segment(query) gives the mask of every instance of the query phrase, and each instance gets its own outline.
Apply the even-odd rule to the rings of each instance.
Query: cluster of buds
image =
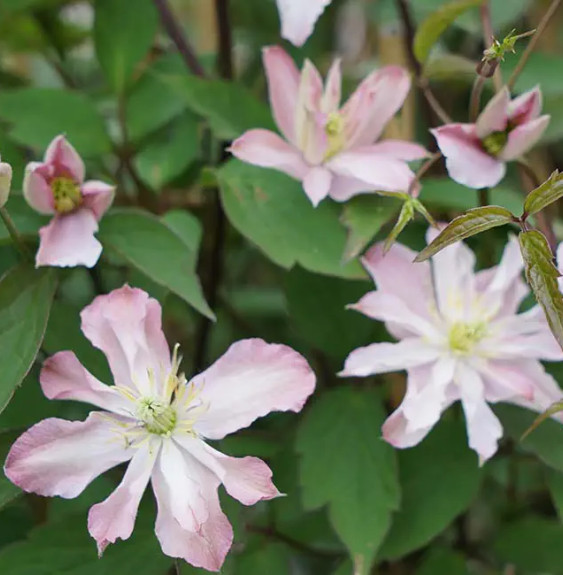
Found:
[[[515,53],[515,45],[518,40],[531,36],[535,33],[535,29],[521,34],[516,34],[514,28],[501,42],[493,37],[491,46],[484,50],[482,60],[477,64],[476,73],[483,77],[488,78],[492,77],[499,63],[503,61],[507,52]]]

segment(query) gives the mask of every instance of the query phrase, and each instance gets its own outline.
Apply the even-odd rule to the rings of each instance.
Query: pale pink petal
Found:
[[[510,101],[510,94],[507,87],[503,87],[488,103],[479,116],[475,125],[475,131],[478,138],[482,140],[487,136],[494,132],[501,132],[506,129],[508,120],[508,113]]]
[[[204,466],[215,474],[223,484],[230,495],[246,505],[252,505],[262,500],[268,500],[280,496],[279,492],[272,481],[272,471],[263,461],[255,457],[236,458],[227,456],[214,449],[199,439],[185,434],[178,434],[175,440]]]
[[[512,123],[518,125],[529,122],[538,118],[541,112],[542,106],[542,94],[539,86],[537,86],[531,90],[520,95],[511,102],[508,109],[509,111],[509,118]]]
[[[84,163],[80,156],[73,146],[69,143],[63,135],[59,135],[50,143],[45,153],[44,163],[53,165],[55,169],[54,176],[69,177],[79,184],[84,181],[85,171]]]
[[[130,410],[130,401],[121,394],[113,387],[103,384],[90,373],[79,361],[75,354],[70,351],[62,351],[49,358],[44,362],[40,375],[40,381],[43,392],[48,399],[81,401],[121,415],[127,415]]]
[[[451,178],[457,182],[475,189],[496,186],[504,176],[507,168],[503,162],[485,152],[475,133],[474,126],[469,124],[449,124],[444,126],[431,130],[437,141],[439,147],[446,159],[446,167]]]
[[[330,171],[322,167],[315,167],[310,169],[303,180],[303,187],[305,192],[315,207],[326,197],[330,189],[332,180],[332,176]]]
[[[200,398],[209,405],[208,411],[199,417],[195,429],[204,436],[211,439],[219,439],[243,427],[249,426],[255,419],[266,415],[272,411],[300,411],[315,386],[315,376],[305,359],[299,354],[287,346],[267,343],[260,339],[247,339],[235,343],[208,369],[193,379],[194,384],[203,386]]]
[[[176,498],[178,494],[177,489],[172,490],[163,472],[159,463],[155,466],[152,478],[152,483],[158,506],[156,525],[155,531],[163,552],[170,557],[180,558],[197,567],[201,567],[210,571],[219,571],[231,546],[233,537],[232,528],[226,516],[222,513],[217,492],[219,481],[215,474],[203,467],[196,459],[185,453],[190,471],[190,479],[200,487],[201,496],[205,502],[207,509],[207,519],[196,532],[183,528],[176,518],[178,513]]]
[[[426,158],[429,154],[428,150],[419,144],[412,142],[388,139],[371,145],[365,148],[364,149],[378,155],[404,161],[412,161]]]
[[[162,385],[171,368],[171,361],[169,349],[162,331],[161,308],[159,303],[142,290],[126,285],[107,294],[99,296],[81,312],[82,330],[91,343],[106,355],[116,384],[127,387],[143,394],[151,394],[158,393],[159,389],[152,389],[149,379],[149,372],[153,374],[156,385]]]
[[[255,129],[247,132],[232,143],[230,150],[234,156],[243,161],[258,166],[277,169],[298,180],[302,180],[308,171],[309,167],[298,150],[290,145],[275,133],[260,129]]]
[[[343,107],[342,112],[345,122],[345,134],[348,147],[367,146],[372,144],[379,138],[387,124],[402,106],[409,92],[411,83],[409,73],[404,69],[397,66],[388,66],[370,74],[362,82]]]
[[[461,399],[466,421],[469,444],[470,448],[477,452],[481,465],[496,453],[499,439],[503,436],[503,429],[498,419],[485,400],[484,382],[476,371],[462,363],[458,363],[455,376],[456,382],[460,387]]]
[[[81,188],[81,191],[83,195],[83,205],[92,211],[98,221],[102,218],[103,214],[108,210],[112,203],[115,195],[115,187],[100,181],[95,181],[91,180],[84,183]]]
[[[51,214],[55,213],[52,190],[47,181],[41,168],[42,164],[35,162],[27,164],[23,182],[23,194],[27,202],[33,209],[42,214]]]
[[[342,82],[341,63],[340,58],[337,58],[332,64],[327,76],[324,93],[322,99],[321,108],[324,113],[336,112],[339,107],[341,99],[341,86]]]
[[[102,252],[102,245],[94,236],[98,229],[98,225],[95,216],[90,210],[83,208],[74,212],[55,215],[49,224],[39,230],[40,242],[39,249],[36,255],[36,267],[45,266],[68,267],[81,266],[94,267]]]
[[[360,179],[333,174],[332,181],[328,196],[338,202],[345,202],[356,195],[366,193],[374,193],[373,186]]]
[[[413,181],[414,175],[406,163],[386,156],[378,156],[367,150],[360,148],[355,150],[345,151],[336,155],[324,165],[333,172],[339,175],[364,181],[375,191],[406,192]]]
[[[440,351],[437,347],[433,347],[420,338],[406,338],[397,343],[377,343],[359,348],[350,353],[345,362],[344,369],[338,375],[342,377],[364,377],[377,374],[399,371],[433,362],[439,357]]]
[[[282,134],[292,143],[296,145],[295,121],[300,79],[300,73],[290,56],[279,46],[271,46],[263,49],[263,62],[268,84],[270,104],[275,121]]]
[[[479,367],[479,372],[484,383],[484,391],[486,400],[490,402],[508,401],[517,398],[528,402],[533,400],[536,385],[534,379],[529,377],[526,371],[526,367],[530,360],[504,361],[496,358],[487,362]]]
[[[491,344],[495,350],[494,357],[501,359],[516,359],[521,358],[540,359],[546,361],[563,361],[563,352],[545,321],[543,326],[532,328],[526,333],[527,319],[520,314],[511,318],[505,322],[500,322],[494,329],[494,338]]]
[[[498,158],[506,161],[511,161],[520,157],[533,147],[539,140],[545,131],[550,121],[550,116],[544,115],[534,120],[520,125],[510,131],[506,145],[500,153]]]
[[[13,174],[11,165],[7,163],[0,162],[0,208],[4,206],[8,200],[11,188],[12,178]]]
[[[304,2],[301,0],[276,0],[280,16],[282,27],[281,36],[297,46],[302,46],[312,33],[316,22],[326,7],[330,4],[331,0],[308,0]]]
[[[53,418],[43,420],[21,435],[13,445],[7,457],[4,469],[7,477],[15,484],[27,492],[33,492],[43,496],[60,496],[64,498],[73,498],[79,495],[93,479],[113,467],[132,458],[135,452],[134,448],[127,448],[126,442],[117,434],[116,429],[120,429],[120,421],[106,413],[92,412],[84,422],[74,422]]]
[[[149,439],[147,443],[139,445],[135,450],[135,454],[129,464],[121,482],[115,490],[102,502],[94,505],[90,508],[88,516],[88,529],[91,536],[96,540],[100,557],[109,543],[115,543],[117,539],[127,540],[132,534],[139,505],[150,478],[159,448],[160,440]]]

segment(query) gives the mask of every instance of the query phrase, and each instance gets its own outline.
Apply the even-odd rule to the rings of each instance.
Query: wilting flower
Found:
[[[322,78],[312,63],[306,60],[301,74],[289,56],[279,46],[264,49],[263,58],[268,81],[271,106],[276,123],[287,141],[271,131],[260,129],[250,130],[235,141],[231,148],[233,155],[246,162],[259,166],[275,168],[303,182],[303,189],[315,206],[328,195],[338,201],[344,201],[357,194],[370,191],[407,191],[413,179],[413,173],[405,162],[427,156],[426,150],[418,144],[403,141],[389,140],[375,143],[392,117],[402,105],[410,89],[410,80],[407,72],[400,67],[388,66],[369,75],[341,109],[341,80],[340,61],[335,61],[330,70],[324,90]]]
[[[3,207],[6,203],[8,199],[11,185],[12,175],[12,169],[9,163],[0,162],[0,207]]]
[[[282,24],[282,37],[290,41],[297,46],[302,46],[312,33],[316,22],[324,10],[331,2],[331,0],[276,0]]]
[[[508,89],[505,87],[489,102],[474,124],[453,123],[431,130],[437,141],[439,147],[446,159],[447,170],[452,179],[471,188],[493,187],[504,177],[506,170],[506,162],[516,160],[533,147],[540,138],[548,125],[550,116],[546,115],[540,116],[542,104],[541,90],[537,88],[525,93],[511,101]]]
[[[114,197],[115,187],[99,181],[84,181],[85,175],[84,164],[77,151],[61,134],[55,138],[47,148],[43,163],[33,162],[27,165],[23,188],[23,193],[30,206],[40,213],[54,216],[48,225],[40,229],[40,244],[36,259],[36,266],[49,266],[68,267],[82,265],[93,268],[102,253],[102,246],[94,235],[98,228],[98,222],[110,206]]]
[[[523,265],[517,240],[512,237],[498,266],[474,273],[475,255],[462,242],[448,247],[433,257],[431,262],[412,263],[416,253],[396,243],[384,258],[380,244],[373,247],[362,262],[377,285],[377,290],[369,293],[351,307],[372,318],[382,321],[398,343],[376,343],[353,351],[347,359],[342,376],[360,376],[406,370],[408,377],[406,394],[400,407],[388,418],[383,427],[383,437],[395,447],[404,448],[416,445],[423,439],[453,402],[460,400],[465,414],[470,447],[478,453],[481,463],[493,456],[502,433],[501,424],[488,404],[503,401],[541,412],[563,396],[554,379],[546,373],[539,360],[562,361],[563,355],[548,327],[543,311],[537,306],[524,313],[518,313],[519,306],[530,290],[521,278]]]
[[[82,330],[89,340],[106,355],[115,380],[115,386],[106,386],[87,371],[71,351],[59,352],[46,361],[39,378],[43,391],[49,399],[66,399],[86,402],[103,409],[91,413],[84,422],[47,419],[33,426],[15,442],[6,460],[5,473],[11,481],[26,491],[46,496],[77,497],[97,475],[123,462],[130,462],[119,486],[106,500],[93,506],[89,511],[88,530],[97,542],[100,555],[108,544],[131,536],[141,495],[150,480],[157,502],[156,533],[164,553],[210,570],[219,570],[232,543],[232,528],[220,508],[217,490],[221,482],[229,494],[247,506],[280,495],[271,480],[272,472],[262,460],[252,457],[237,458],[224,456],[205,441],[220,439],[274,410],[299,411],[314,388],[315,377],[304,358],[287,346],[269,344],[259,339],[240,340],[209,368],[189,381],[180,372],[176,346],[171,356],[162,331],[160,305],[143,291],[126,286],[98,298],[82,312]]]

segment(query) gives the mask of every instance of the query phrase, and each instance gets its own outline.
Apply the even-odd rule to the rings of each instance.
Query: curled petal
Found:
[[[43,165],[33,161],[26,166],[23,184],[23,194],[27,202],[33,209],[42,214],[53,214],[55,211],[52,191],[45,178]]]
[[[475,129],[477,137],[482,139],[494,132],[506,130],[508,119],[508,112],[510,101],[510,94],[507,87],[503,87],[488,103],[479,116],[475,125]]]
[[[512,161],[522,156],[537,143],[545,131],[550,121],[550,116],[544,115],[534,120],[516,127],[509,133],[507,143],[499,155],[499,158],[505,161]]]
[[[36,266],[72,267],[82,265],[93,268],[102,253],[102,244],[93,236],[98,229],[98,225],[94,215],[89,209],[80,209],[68,214],[56,215],[47,226],[40,229],[40,245],[36,257]]]
[[[108,544],[113,543],[118,539],[126,540],[132,535],[139,504],[150,478],[158,450],[156,446],[150,441],[136,448],[134,456],[129,464],[121,482],[106,500],[91,507],[88,516],[88,530],[97,543],[100,557]]]
[[[66,139],[63,135],[59,135],[50,143],[45,153],[44,163],[54,166],[54,176],[70,177],[76,182],[80,184],[84,181],[85,173],[85,168],[83,160],[75,149]]]
[[[118,431],[122,422],[110,415],[94,412],[83,422],[72,422],[54,418],[43,420],[21,435],[12,447],[6,460],[4,471],[9,479],[25,491],[36,493],[43,496],[59,496],[65,498],[73,498],[79,495],[91,481],[107,470],[131,458],[134,453],[119,436]]]
[[[106,295],[99,296],[81,312],[82,330],[91,343],[106,355],[117,385],[124,386],[144,395],[152,395],[161,391],[152,385],[162,385],[171,368],[170,352],[162,330],[161,311],[160,304],[154,299],[150,298],[146,292],[126,285]]]
[[[519,125],[529,122],[538,118],[541,112],[542,106],[542,94],[539,86],[537,86],[529,91],[522,94],[513,100],[512,101],[509,106],[509,118],[512,123]]]
[[[327,169],[320,167],[315,167],[310,169],[303,180],[303,187],[305,192],[315,207],[325,198],[326,198],[331,188],[332,176],[331,172]]]
[[[316,22],[328,4],[330,4],[331,0],[308,0],[304,2],[300,0],[277,0],[277,3],[282,25],[282,29],[281,33],[282,37],[288,40],[297,46],[302,46],[312,33]]]
[[[99,221],[105,212],[108,210],[112,203],[115,195],[115,186],[112,186],[100,181],[93,181],[92,180],[84,183],[81,188],[81,191],[83,195],[83,205],[94,213],[95,217]]]
[[[267,343],[260,339],[247,339],[235,343],[208,369],[194,378],[195,385],[202,387],[201,399],[209,405],[208,411],[199,418],[195,429],[205,437],[212,439],[219,439],[241,428],[249,426],[255,419],[266,415],[272,411],[300,411],[315,386],[315,376],[305,359],[299,354],[287,346]]]

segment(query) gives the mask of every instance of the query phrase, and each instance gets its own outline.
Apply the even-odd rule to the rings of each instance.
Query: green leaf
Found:
[[[346,305],[356,302],[371,289],[369,282],[355,282],[338,278],[329,278],[309,273],[299,268],[295,268],[286,275],[285,292],[291,319],[297,333],[313,346],[341,360],[354,349],[368,344],[373,341],[370,337],[374,330],[374,322],[365,316],[346,309]]]
[[[25,238],[36,237],[39,229],[50,221],[50,216],[43,216],[34,211],[27,203],[22,196],[15,193],[11,193],[6,207],[20,235]],[[11,244],[12,240],[6,227],[0,223],[0,244]]]
[[[471,8],[481,5],[483,0],[455,0],[442,6],[423,21],[418,28],[413,43],[413,47],[414,53],[419,62],[424,63],[428,56],[432,47],[443,33],[458,17]]]
[[[79,153],[87,157],[99,156],[111,152],[111,144],[102,119],[91,101],[81,93],[64,90],[37,88],[23,88],[20,89],[0,91],[0,116],[11,128],[10,134],[13,139],[22,144],[38,150],[44,150],[55,136],[64,133]]]
[[[291,566],[291,555],[287,546],[280,543],[265,543],[265,544],[254,550],[244,553],[237,557],[234,575],[263,575],[267,573],[269,575],[286,575],[292,571]]]
[[[152,0],[136,0],[132,2],[128,0],[95,0],[94,41],[98,60],[112,88],[118,95],[123,93],[137,65],[148,53],[158,28],[158,16]]]
[[[557,280],[560,274],[553,262],[553,255],[545,236],[537,230],[530,230],[519,234],[520,246],[525,265],[525,272],[527,280],[538,302],[544,310],[551,330],[558,342],[563,348],[563,296],[560,291]]]
[[[98,236],[106,248],[113,250],[156,283],[169,289],[207,317],[214,319],[214,315],[204,298],[195,268],[197,254],[189,249],[185,243],[175,232],[153,215],[139,210],[118,209],[112,211],[101,220]]]
[[[563,525],[556,521],[535,517],[528,517],[508,525],[504,526],[493,544],[493,548],[498,560],[505,564],[512,564],[517,568],[530,573],[548,573],[552,575],[563,575],[563,547],[561,543],[563,536]]]
[[[345,229],[340,225],[337,207],[327,200],[315,209],[305,194],[300,183],[280,173],[244,164],[236,160],[231,160],[217,172],[220,181],[222,203],[230,221],[239,232],[252,241],[275,263],[286,268],[291,268],[297,263],[309,271],[341,277],[362,278],[366,275],[357,261],[342,265],[342,257],[346,240]]]
[[[404,201],[404,202],[396,222],[390,233],[386,239],[384,245],[384,253],[387,253],[400,234],[414,217],[415,209],[413,202],[409,200]]]
[[[563,174],[561,174],[557,171],[555,171],[548,180],[532,191],[526,196],[524,204],[524,212],[529,215],[532,215],[542,210],[547,206],[559,200],[563,195]]]
[[[461,554],[446,548],[437,548],[431,550],[425,555],[421,565],[415,575],[467,575],[468,571],[465,558]]]
[[[43,268],[36,270],[27,265],[20,265],[6,273],[0,280],[0,365],[2,365],[2,376],[0,380],[0,412],[5,408],[15,390],[20,384],[30,369],[39,350],[45,332],[56,285],[56,276],[53,270]]]
[[[301,478],[304,506],[308,509],[315,509],[329,504],[329,516],[337,533],[350,551],[358,575],[368,575],[377,550],[390,526],[392,512],[397,509],[400,497],[395,456],[392,448],[380,440],[380,428],[385,416],[377,395],[369,391],[347,387],[325,393],[312,405],[302,421],[298,433],[296,448],[301,455]]]
[[[422,443],[411,449],[399,452],[399,472],[402,494],[401,509],[394,516],[391,528],[380,550],[379,558],[394,559],[407,554],[425,545],[444,530],[454,519],[468,507],[477,494],[481,479],[481,473],[475,453],[468,448],[465,429],[461,422],[442,421]]]
[[[344,261],[350,261],[359,255],[366,247],[386,223],[399,209],[399,204],[395,199],[366,194],[357,196],[346,202],[343,208],[341,219],[342,223],[348,230],[348,237],[344,253]]]
[[[423,261],[431,257],[446,247],[452,244],[487,230],[500,226],[505,225],[512,222],[514,217],[511,212],[506,209],[499,206],[488,206],[470,209],[464,214],[457,217],[444,229],[440,233],[430,244],[419,253],[415,260],[417,262]]]
[[[563,473],[549,469],[547,472],[547,481],[553,502],[558,514],[559,519],[563,524]]]
[[[167,212],[160,219],[181,238],[191,252],[198,254],[202,237],[203,231],[201,223],[196,216],[185,210],[171,210]]]

